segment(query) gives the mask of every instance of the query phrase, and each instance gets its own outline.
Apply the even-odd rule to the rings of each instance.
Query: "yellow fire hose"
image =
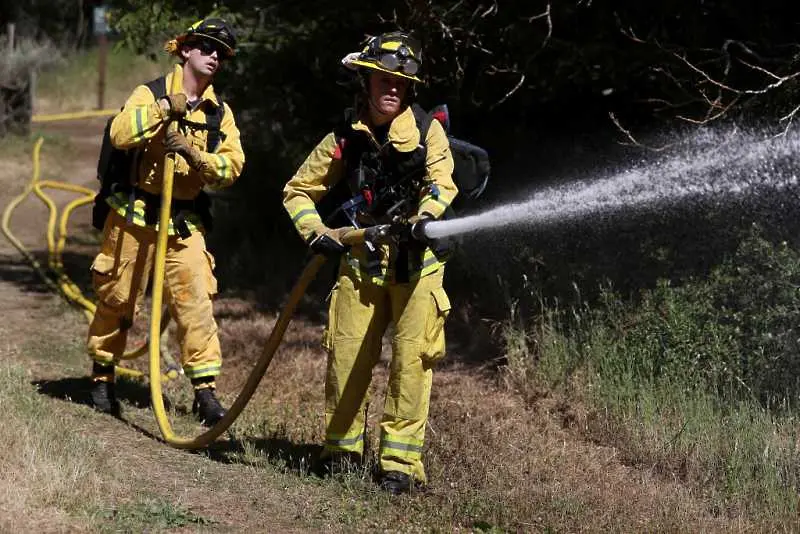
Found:
[[[247,404],[258,386],[280,344],[297,306],[310,283],[326,260],[324,256],[316,255],[306,266],[291,292],[288,299],[279,316],[260,357],[239,394],[222,419],[205,432],[194,438],[178,436],[173,431],[164,407],[159,373],[153,373],[151,369],[159,369],[159,354],[157,350],[150,350],[150,362],[151,374],[150,379],[151,399],[157,423],[165,441],[176,448],[185,449],[199,449],[207,446],[229,428]],[[151,328],[154,323],[151,318]]]
[[[156,304],[161,297],[161,290],[156,296],[156,288],[161,287],[154,282],[153,311],[151,318],[151,338],[154,342],[150,350],[150,365],[151,373],[150,380],[151,400],[158,425],[164,439],[168,444],[181,449],[197,449],[206,447],[230,427],[250,400],[270,364],[275,353],[279,347],[288,326],[300,301],[326,259],[323,255],[315,255],[306,265],[290,293],[287,302],[282,309],[258,360],[241,391],[222,419],[204,433],[194,438],[189,438],[176,435],[172,429],[164,407],[159,374],[151,371],[159,368],[159,352],[152,347],[157,346],[158,336],[155,315],[160,308]],[[343,244],[354,245],[363,243],[365,238],[364,230],[355,230],[345,235],[342,239]],[[159,251],[165,252],[159,239],[156,251],[156,270],[161,260],[161,278],[155,280],[163,285],[163,265],[164,256],[159,256]],[[167,204],[162,196],[162,207]],[[165,191],[168,182],[164,181]],[[167,226],[160,223],[160,228]]]
[[[61,294],[69,301],[81,307],[86,318],[90,323],[96,310],[96,305],[85,297],[79,287],[69,277],[64,270],[62,256],[66,241],[68,219],[74,209],[92,202],[96,194],[91,189],[78,185],[47,180],[40,180],[40,154],[44,139],[39,136],[34,145],[32,178],[22,193],[13,199],[4,210],[0,227],[5,236],[20,253],[26,258],[43,281],[53,291]],[[32,192],[48,206],[49,214],[47,232],[48,256],[48,267],[56,277],[55,283],[39,262],[10,230],[9,225],[13,211]],[[72,201],[64,208],[59,221],[57,241],[55,235],[57,215],[58,210],[53,200],[44,193],[45,188],[57,189],[81,194],[81,197]],[[139,371],[118,366],[115,371],[119,374],[139,379],[145,376]],[[175,379],[178,375],[178,367],[167,353],[169,367],[164,379]],[[143,355],[147,349],[146,342],[138,348],[123,355],[122,359],[132,359]],[[62,114],[68,118],[79,118],[87,113],[82,112],[73,114]],[[169,321],[169,315],[165,314],[160,328],[165,329]]]
[[[109,109],[104,110],[96,110],[75,112],[55,114],[34,114],[31,118],[31,122],[36,123],[70,120],[97,117],[107,117],[113,115],[119,110]]]
[[[48,227],[48,242],[52,260],[56,260],[55,264],[51,263],[50,268],[59,273],[59,286],[64,295],[70,300],[83,307],[87,319],[90,323],[96,310],[96,305],[84,297],[79,289],[63,271],[63,265],[60,260],[66,239],[68,218],[74,208],[93,202],[95,192],[79,185],[50,181],[38,181],[39,156],[35,146],[34,157],[34,191],[47,205],[51,215]],[[41,191],[41,187],[49,187],[84,194],[85,198],[80,198],[67,205],[60,219],[59,240],[54,256],[52,241],[55,207],[51,200]],[[34,114],[31,118],[31,123],[39,123],[112,116],[119,111],[115,109],[103,109],[54,114]],[[175,379],[178,375],[181,369],[167,351],[164,342],[161,349],[167,355],[168,363],[165,379]],[[136,359],[147,351],[147,341],[136,349],[121,356],[122,360]],[[144,378],[143,373],[117,365],[116,372],[134,378]],[[22,252],[38,272],[43,276],[41,269],[36,261],[27,253],[19,242],[15,240],[15,247]],[[168,312],[163,314],[161,331],[165,332],[170,320]],[[31,190],[26,190],[18,201],[23,200]],[[3,230],[9,238],[10,233],[4,223]],[[53,289],[57,290],[47,277],[46,281]],[[42,139],[36,140],[40,148]],[[16,204],[10,208],[12,212]]]

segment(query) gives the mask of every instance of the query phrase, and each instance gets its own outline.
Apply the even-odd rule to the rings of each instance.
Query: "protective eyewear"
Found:
[[[402,48],[397,51],[390,53],[385,53],[378,56],[377,61],[381,66],[392,72],[401,72],[412,76],[418,73],[420,66],[419,62],[414,58],[400,53]]]
[[[209,56],[216,50],[218,58],[223,59],[228,58],[228,50],[221,44],[208,39],[200,39],[191,44],[200,51],[202,55]]]

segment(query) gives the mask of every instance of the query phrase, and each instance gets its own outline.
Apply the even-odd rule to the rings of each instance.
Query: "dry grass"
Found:
[[[62,62],[42,72],[37,81],[34,109],[36,113],[45,114],[97,109],[98,102],[99,61],[97,48],[67,58]],[[169,65],[169,58],[161,56],[158,62],[133,54],[123,49],[112,48],[108,51],[104,101],[104,107],[112,109],[121,107],[135,86],[163,74]]]
[[[681,381],[664,377],[653,381],[624,373],[624,362],[631,352],[610,347],[598,329],[573,330],[566,336],[552,317],[543,317],[541,325],[526,331],[509,322],[503,332],[507,340],[509,364],[503,372],[506,383],[514,387],[538,410],[545,410],[586,441],[613,451],[616,462],[631,469],[630,473],[647,473],[655,483],[679,484],[697,501],[719,530],[731,528],[771,532],[797,530],[797,430],[795,413],[786,405],[772,411],[749,399],[738,401],[722,400],[715,388],[699,389]]]
[[[102,479],[108,466],[102,461],[106,444],[77,429],[85,427],[86,419],[79,414],[56,412],[46,398],[38,394],[31,383],[35,378],[31,357],[49,353],[48,366],[52,369],[67,369],[76,353],[76,345],[65,333],[65,327],[74,328],[80,325],[80,319],[70,312],[52,296],[44,305],[26,309],[27,318],[21,318],[18,310],[5,305],[6,314],[0,335],[6,342],[0,349],[0,405],[3,409],[6,430],[0,434],[0,471],[4,482],[0,491],[0,531],[80,532],[88,529],[75,513],[98,502],[114,482]],[[40,336],[21,338],[16,335],[27,324],[39,325]],[[0,303],[5,304],[10,295],[5,290],[0,296]]]
[[[26,374],[20,367],[4,367],[0,371],[0,404],[4,407],[6,430],[0,437],[0,446],[4,452],[0,464],[4,482],[0,495],[0,509],[4,510],[0,518],[0,530],[15,531],[30,529],[34,531],[79,531],[79,523],[67,514],[98,501],[103,492],[102,473],[93,457],[102,455],[102,444],[79,432],[64,432],[66,422],[60,417],[53,417],[50,405],[32,392],[26,380]]]
[[[147,405],[125,398],[125,417],[131,427],[90,412],[86,407],[37,395],[28,384],[32,379],[84,376],[87,367],[82,355],[82,319],[72,312],[45,307],[35,322],[49,326],[42,337],[50,341],[28,342],[3,355],[2,362],[18,362],[16,371],[3,371],[3,406],[12,406],[13,427],[27,430],[1,439],[11,457],[30,459],[3,465],[3,471],[12,470],[16,493],[2,508],[18,510],[33,518],[58,518],[64,530],[156,530],[178,526],[191,531],[248,530],[270,524],[280,531],[518,531],[741,531],[750,529],[746,521],[711,515],[704,499],[679,483],[666,481],[656,473],[625,466],[615,448],[592,445],[580,438],[581,407],[554,397],[541,397],[533,407],[477,371],[453,365],[436,373],[426,457],[431,483],[428,492],[394,500],[376,490],[367,470],[323,481],[306,472],[322,440],[323,384],[325,357],[318,344],[321,326],[298,318],[254,399],[236,425],[233,442],[223,440],[206,454],[194,455],[170,449],[135,429],[158,433]],[[250,302],[221,298],[217,308],[226,356],[225,372],[219,383],[224,398],[230,403],[259,352],[275,318],[257,313]],[[196,433],[200,428],[184,413],[191,395],[184,380],[166,388],[177,409],[172,421],[181,432]],[[387,369],[382,365],[377,369],[370,419],[373,430],[379,417]],[[29,339],[33,325],[22,322],[12,338]],[[14,516],[4,513],[0,515],[11,528]],[[371,432],[372,450],[377,448],[377,434]],[[31,369],[26,374],[18,369],[20,363]]]
[[[745,525],[712,516],[704,499],[679,483],[666,481],[656,474],[624,466],[614,448],[596,446],[581,439],[579,429],[570,429],[582,408],[548,398],[542,399],[532,410],[521,396],[503,391],[494,378],[457,365],[441,370],[435,377],[426,459],[431,483],[427,493],[389,504],[374,489],[367,469],[333,481],[348,498],[348,514],[357,514],[356,530],[402,525],[404,529],[525,531],[553,529],[571,531],[666,531],[681,530],[724,531],[744,529]],[[303,480],[323,435],[323,390],[325,355],[319,347],[320,326],[299,321],[291,328],[259,392],[235,427],[239,448],[220,453],[229,460],[259,467],[274,466]],[[223,301],[217,306],[227,359],[220,385],[225,391],[236,391],[244,379],[273,321],[254,313],[248,302]],[[387,368],[381,364],[375,371],[370,419],[371,451],[377,450],[377,423],[380,417]]]

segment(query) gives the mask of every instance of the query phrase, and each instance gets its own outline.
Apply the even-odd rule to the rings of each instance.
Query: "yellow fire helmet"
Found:
[[[232,29],[225,20],[218,18],[208,18],[196,22],[189,27],[184,34],[180,35],[166,43],[165,50],[172,54],[177,54],[181,45],[185,44],[189,45],[204,41],[209,42],[215,45],[219,56],[222,58],[229,58],[235,55],[236,41],[235,35]]]
[[[418,76],[421,66],[422,55],[420,42],[403,32],[398,31],[382,34],[371,38],[361,53],[352,58],[348,58],[348,67],[362,67],[384,72],[409,79],[415,82],[423,82]]]

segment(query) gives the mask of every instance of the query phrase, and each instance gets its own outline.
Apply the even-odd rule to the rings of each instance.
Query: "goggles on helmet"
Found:
[[[397,72],[401,72],[412,76],[418,73],[420,68],[420,64],[418,60],[410,56],[408,50],[404,47],[400,47],[397,51],[393,52],[380,54],[375,60],[378,64],[390,71]]]

